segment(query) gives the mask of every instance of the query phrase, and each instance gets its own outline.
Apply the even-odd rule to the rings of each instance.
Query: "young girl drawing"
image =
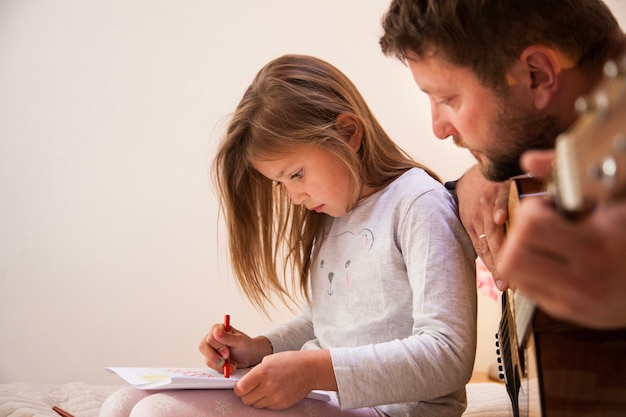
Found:
[[[288,55],[275,59],[261,69],[239,103],[215,159],[214,171],[228,228],[230,252],[235,274],[244,293],[262,310],[275,294],[285,301],[297,299],[296,286],[307,301],[300,316],[255,339],[234,328],[227,332],[222,324],[214,325],[199,345],[209,367],[222,371],[227,358],[233,368],[254,367],[229,391],[170,392],[154,394],[132,393],[124,402],[112,398],[103,410],[120,406],[116,416],[139,415],[231,415],[408,416],[461,416],[466,402],[464,387],[472,372],[476,339],[475,253],[456,214],[454,201],[433,174],[406,155],[386,134],[351,81],[332,65],[310,56]],[[304,399],[312,389],[336,391],[332,402]],[[161,404],[169,404],[167,412],[159,414]]]

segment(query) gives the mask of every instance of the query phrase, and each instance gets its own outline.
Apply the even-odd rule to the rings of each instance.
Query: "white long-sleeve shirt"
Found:
[[[419,168],[408,171],[388,186],[364,199],[346,215],[336,218],[328,217],[324,233],[318,241],[311,271],[310,302],[298,317],[266,334],[276,352],[305,349],[329,349],[338,386],[338,395],[342,409],[375,406],[390,416],[460,416],[466,407],[465,386],[472,372],[476,346],[476,303],[475,254],[469,239],[457,216],[455,202],[446,189]]]

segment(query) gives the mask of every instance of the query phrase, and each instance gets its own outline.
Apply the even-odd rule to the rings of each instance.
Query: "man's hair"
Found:
[[[575,63],[582,71],[590,71],[602,64],[622,33],[616,20],[607,6],[600,0],[393,0],[383,19],[384,35],[379,39],[383,54],[395,56],[405,63],[407,49],[422,57],[432,53],[436,54],[452,65],[469,68],[484,85],[496,88],[504,86],[506,70],[528,45],[543,45],[558,49]]]

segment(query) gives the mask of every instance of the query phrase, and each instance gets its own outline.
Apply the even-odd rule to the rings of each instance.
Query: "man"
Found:
[[[577,98],[590,93],[603,77],[603,67],[607,60],[620,58],[626,50],[626,38],[607,6],[601,0],[482,0],[394,0],[383,20],[384,33],[380,41],[383,53],[397,57],[408,65],[417,84],[430,97],[433,132],[440,139],[451,137],[458,146],[467,148],[479,162],[456,183],[460,215],[479,255],[491,270],[499,290],[509,286],[520,290],[551,316],[587,327],[601,329],[626,329],[626,203],[623,199],[599,204],[583,218],[575,221],[565,219],[547,198],[528,198],[523,201],[504,240],[509,177],[527,172],[540,179],[548,177],[556,136],[571,127],[579,116],[574,105]],[[626,109],[621,108],[622,120],[626,120]]]

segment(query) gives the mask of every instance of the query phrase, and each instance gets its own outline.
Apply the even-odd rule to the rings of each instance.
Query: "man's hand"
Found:
[[[508,286],[504,276],[500,274],[496,267],[500,250],[504,240],[504,226],[508,217],[507,205],[510,182],[497,183],[486,180],[477,165],[466,172],[464,176],[457,182],[456,191],[459,202],[459,213],[461,221],[470,237],[477,254],[489,269],[493,275],[496,286],[501,290],[505,290]]]
[[[574,221],[565,219],[555,208],[551,201],[540,197],[523,199],[516,214],[516,220],[509,231],[497,262],[499,272],[507,277],[511,286],[520,290],[535,302],[545,312],[555,317],[589,327],[603,329],[621,328],[626,326],[626,201],[600,203],[586,218]],[[553,152],[528,152],[522,159],[522,166],[535,177],[546,176],[550,170]]]

